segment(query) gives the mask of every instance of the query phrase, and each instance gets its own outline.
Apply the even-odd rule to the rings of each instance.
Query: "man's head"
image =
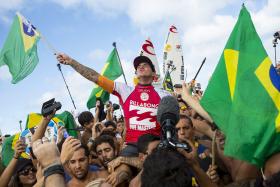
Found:
[[[174,150],[164,149],[157,149],[151,153],[146,159],[143,165],[143,172],[141,178],[141,183],[143,187],[152,187],[156,186],[167,187],[192,187],[192,180],[191,171],[184,156],[178,152]]]
[[[82,146],[80,148],[76,150],[71,158],[68,163],[68,164],[70,171],[74,178],[79,179],[77,180],[82,180],[86,178],[88,173],[89,165],[89,152],[87,148],[88,147]]]
[[[94,122],[94,118],[91,112],[87,111],[82,112],[78,117],[78,120],[81,125],[82,126],[86,129],[91,130],[92,126],[93,128]]]
[[[146,157],[151,154],[153,150],[157,147],[160,142],[160,137],[150,134],[144,134],[138,138],[137,145],[140,160],[145,161]]]
[[[105,122],[104,125],[106,130],[109,130],[115,132],[117,127],[115,122],[111,120],[109,120]]]
[[[98,157],[98,158],[101,162],[104,167],[107,167],[107,164],[115,158],[117,157],[117,150],[115,144],[115,143],[112,136],[106,135],[101,135],[95,139],[93,149],[96,153]]]
[[[140,82],[141,84],[141,79],[144,78],[149,78],[151,81],[152,82],[155,75],[156,75],[155,68],[152,62],[148,57],[144,56],[139,56],[134,59],[134,67],[136,71],[136,75]]]
[[[188,116],[184,115],[180,115],[180,119],[178,123],[176,125],[176,129],[178,137],[179,140],[182,141],[186,141],[186,139],[191,140],[193,137],[194,132],[193,125],[192,121],[191,120]]]
[[[117,127],[116,131],[122,135],[125,129],[124,121],[123,118],[121,118],[116,121],[117,125],[116,123]]]

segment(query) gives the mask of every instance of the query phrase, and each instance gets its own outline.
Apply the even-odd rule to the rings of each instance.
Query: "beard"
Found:
[[[114,158],[114,157],[110,159],[103,160],[102,164],[104,168],[108,169],[108,163],[110,163]]]
[[[73,174],[75,177],[76,178],[80,180],[82,180],[86,178],[88,173],[88,170],[82,170],[78,171],[75,171]]]

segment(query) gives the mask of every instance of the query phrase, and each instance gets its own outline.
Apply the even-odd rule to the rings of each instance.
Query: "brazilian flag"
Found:
[[[15,134],[14,135],[7,138],[6,137],[3,143],[1,155],[2,157],[2,161],[1,165],[2,163],[6,168],[13,157],[14,153],[14,148],[16,143],[20,136],[20,133],[17,133]]]
[[[117,52],[116,48],[114,48],[107,59],[106,63],[102,70],[101,74],[111,80],[114,80],[121,76],[123,72],[121,67]],[[110,93],[104,90],[104,89],[97,85],[94,87],[87,102],[87,109],[94,108],[96,104],[96,98],[100,98],[103,103],[107,102],[109,100],[110,94]]]
[[[56,114],[52,119],[57,125],[65,127],[69,135],[74,137],[77,138],[78,134],[76,130],[73,129],[77,127],[73,116],[70,112],[66,111],[64,111],[64,112],[60,114]],[[2,156],[2,164],[6,167],[9,163],[13,157],[14,153],[14,148],[17,141],[20,137],[21,133],[16,133],[16,134],[10,137],[6,138],[4,142],[3,141],[3,146],[1,154]],[[43,118],[41,114],[35,113],[29,113],[27,117],[26,125],[25,129],[29,129],[29,130],[34,132],[34,127],[38,125],[42,119]],[[25,158],[25,154],[24,153],[20,156]]]
[[[221,130],[225,133],[226,139],[224,153],[237,159],[244,160],[261,167],[267,158],[273,154],[280,151],[280,79],[268,56],[256,31],[250,15],[245,6],[243,5],[237,22],[228,40],[218,63],[202,99],[201,104]]]
[[[173,92],[174,90],[172,81],[169,71],[167,71],[165,77],[165,79],[163,81],[163,89],[170,92]]]
[[[15,84],[17,83],[33,72],[34,69],[38,63],[39,59],[37,53],[37,43],[40,38],[40,34],[32,24],[26,19],[21,15],[18,12],[15,18],[5,43],[1,51],[0,56],[0,66],[7,65],[12,76],[12,83]]]
[[[78,136],[78,134],[76,130],[73,129],[77,127],[77,126],[73,116],[70,112],[66,111],[65,111],[60,114],[56,114],[52,119],[54,122],[60,126],[64,126],[66,129],[69,135],[77,138]],[[43,118],[41,114],[35,113],[30,113],[29,115],[28,113],[26,124],[26,129],[30,129],[38,125],[42,119]]]

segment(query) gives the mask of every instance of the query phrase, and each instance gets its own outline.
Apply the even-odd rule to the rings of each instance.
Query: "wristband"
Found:
[[[60,164],[56,164],[51,166],[50,166],[45,169],[43,173],[44,177],[44,180],[51,175],[56,174],[60,174],[64,176],[64,169],[62,165]]]

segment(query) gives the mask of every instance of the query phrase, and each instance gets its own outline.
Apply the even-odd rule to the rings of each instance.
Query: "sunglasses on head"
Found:
[[[30,167],[28,168],[27,168],[19,172],[18,174],[21,175],[27,176],[28,175],[30,171],[34,173],[37,171],[34,167]]]

